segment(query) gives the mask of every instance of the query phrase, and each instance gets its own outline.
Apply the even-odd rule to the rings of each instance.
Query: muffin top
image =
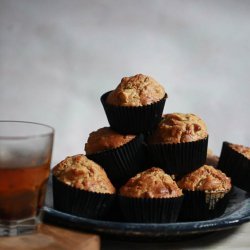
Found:
[[[206,138],[208,135],[206,125],[202,119],[197,116],[193,114],[172,113],[163,115],[161,122],[158,125],[156,129],[153,133],[148,139],[148,143],[151,144],[164,143],[168,144],[174,143],[189,142],[198,140]]]
[[[59,180],[68,185],[82,190],[100,193],[107,193],[112,194],[116,192],[114,187],[108,178],[106,172],[99,165],[94,162],[90,160],[85,156],[81,154],[77,154],[79,155],[70,156],[66,158],[58,164],[53,168],[53,175]]]
[[[236,144],[228,144],[230,145],[228,146],[237,152],[241,154],[250,160],[250,147],[247,147],[242,145]]]
[[[156,80],[149,76],[146,76],[142,74],[138,74],[130,77],[124,77],[121,81],[117,88],[110,93],[105,101],[109,104],[117,106],[142,106],[151,104],[160,100],[165,96],[165,91],[162,85],[157,82]]]
[[[198,169],[184,176],[181,180],[177,182],[178,186],[182,189],[192,191],[198,191],[198,190],[202,191],[221,192],[219,191],[225,192],[229,191],[231,188],[231,179],[224,174],[224,173],[219,170],[214,168],[214,167],[206,165],[204,165]]]
[[[105,150],[117,148],[129,142],[130,141],[135,138],[135,135],[124,135],[120,134],[108,127],[103,127],[91,133],[90,134],[88,138],[87,142],[85,145],[85,151],[87,155],[96,153],[101,152]]]
[[[182,195],[182,191],[177,185],[175,181],[167,174],[160,168],[152,167],[152,168],[137,174],[137,175],[128,180],[126,184],[120,188],[120,195],[123,196],[137,198],[167,198],[178,197]]]

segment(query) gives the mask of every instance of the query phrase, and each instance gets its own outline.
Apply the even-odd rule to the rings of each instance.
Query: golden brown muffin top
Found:
[[[237,152],[241,154],[250,160],[250,147],[242,146],[244,145],[234,144],[229,144],[229,148],[230,147]]]
[[[146,76],[142,74],[138,74],[134,76],[122,78],[120,83],[115,90],[112,91],[108,96],[106,102],[109,104],[117,106],[142,106],[151,104],[160,100],[165,96],[165,91],[162,85],[157,82],[156,80],[149,76]]]
[[[85,156],[81,154],[77,154],[79,155],[70,156],[66,158],[58,164],[53,168],[53,173],[55,177],[59,180],[68,185],[82,190],[100,193],[106,193],[113,194],[116,192],[114,187],[108,178],[106,172],[99,165],[94,162],[90,160]]]
[[[182,195],[182,190],[178,188],[176,182],[167,174],[160,168],[153,167],[149,169],[138,174],[130,179],[125,185],[120,188],[120,195],[128,197],[139,198],[167,198],[178,197]]]
[[[224,173],[219,170],[214,168],[214,167],[206,165],[203,165],[203,166],[193,172],[186,175],[179,181],[177,183],[180,188],[184,190],[195,191],[206,191],[219,192],[221,191],[226,192],[230,190],[231,188],[231,179],[224,174]]]
[[[153,133],[148,139],[148,143],[151,144],[164,143],[168,144],[174,143],[189,142],[198,140],[206,138],[208,135],[206,125],[202,119],[197,116],[193,114],[173,113],[163,115],[161,122],[158,125],[156,129]]]
[[[88,138],[87,142],[85,145],[85,150],[87,155],[104,151],[110,149],[118,148],[119,147],[131,141],[131,140],[135,138],[135,135],[124,135],[120,134],[108,127],[103,127],[91,133],[90,134]]]

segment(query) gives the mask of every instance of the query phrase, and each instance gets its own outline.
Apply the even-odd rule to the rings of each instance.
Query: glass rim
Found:
[[[20,124],[25,124],[38,125],[42,127],[45,127],[51,130],[48,132],[43,132],[31,135],[23,136],[13,136],[9,135],[5,136],[0,135],[0,139],[10,140],[17,139],[26,139],[39,137],[43,137],[47,136],[54,135],[55,131],[55,130],[52,126],[42,123],[34,122],[30,121],[16,120],[0,120],[0,125],[4,123],[10,123],[15,124],[13,123]]]

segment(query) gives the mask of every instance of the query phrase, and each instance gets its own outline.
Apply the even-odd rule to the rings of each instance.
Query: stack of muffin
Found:
[[[110,127],[101,128],[91,133],[85,145],[86,156],[82,154],[68,157],[53,168],[53,183],[54,207],[61,211],[88,218],[103,218],[112,211],[121,211],[119,220],[124,220],[132,222],[155,223],[209,219],[220,215],[225,210],[231,186],[230,178],[220,171],[211,166],[205,165],[207,152],[208,136],[207,129],[204,121],[194,114],[187,114],[175,113],[162,115],[167,95],[162,85],[155,81],[152,77],[140,74],[130,77],[124,77],[116,89],[103,94],[101,99]]]

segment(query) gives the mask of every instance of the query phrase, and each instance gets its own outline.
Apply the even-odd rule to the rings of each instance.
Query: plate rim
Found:
[[[70,214],[58,211],[52,207],[46,206],[42,208],[42,219],[47,223],[57,224],[90,232],[112,235],[128,236],[133,237],[137,236],[163,237],[181,235],[200,234],[208,232],[230,229],[250,221],[250,197],[248,194],[245,199],[242,199],[242,206],[231,213],[230,214],[209,220],[185,222],[163,223],[138,223],[91,219]],[[238,189],[243,192],[243,190],[236,188],[236,193]]]

